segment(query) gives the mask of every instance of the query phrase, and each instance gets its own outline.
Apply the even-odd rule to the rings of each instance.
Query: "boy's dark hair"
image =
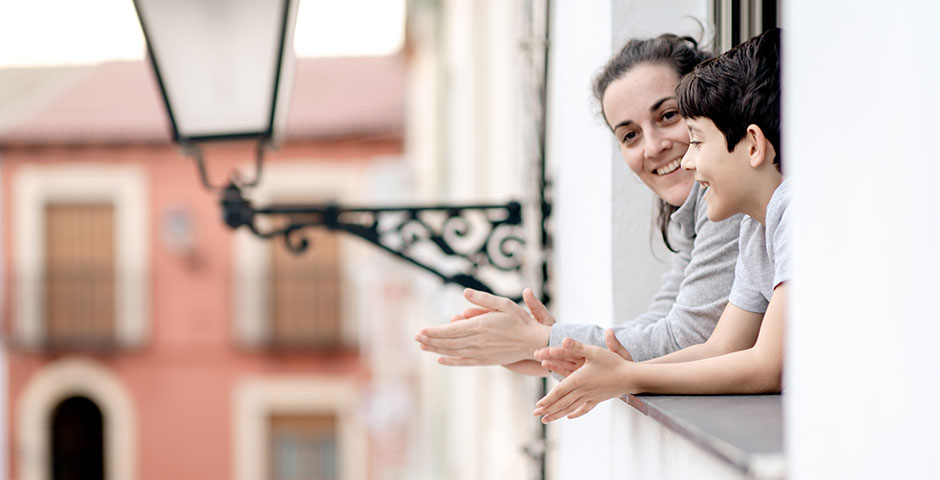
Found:
[[[698,44],[692,37],[685,36],[681,37],[673,34],[662,34],[656,37],[645,39],[630,39],[600,70],[596,75],[593,84],[593,93],[599,104],[603,115],[603,96],[610,85],[639,64],[665,65],[674,70],[679,78],[692,71],[695,66],[714,56],[710,52],[699,49]],[[659,208],[657,224],[665,244],[669,250],[676,252],[668,238],[668,227],[671,215],[679,208],[658,198]]]
[[[748,40],[717,57],[701,64],[681,79],[676,89],[680,114],[686,118],[706,118],[712,121],[724,135],[729,153],[744,138],[748,125],[757,125],[776,150],[774,163],[781,168],[780,120],[780,47],[781,29],[773,28]]]

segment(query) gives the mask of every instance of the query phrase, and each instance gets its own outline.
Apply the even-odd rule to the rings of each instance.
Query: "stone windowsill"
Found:
[[[785,475],[785,458],[783,453],[782,406],[780,395],[724,395],[702,396],[646,395],[631,395],[624,398],[626,402],[639,411],[740,469],[750,477],[758,479],[782,479]]]

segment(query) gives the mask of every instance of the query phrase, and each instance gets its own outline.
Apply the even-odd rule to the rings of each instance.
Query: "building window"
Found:
[[[337,470],[338,461],[337,448],[336,418],[331,415],[296,415],[284,416],[276,415],[271,417],[269,426],[271,473],[271,480],[333,480],[339,478]]]
[[[283,242],[269,242],[272,252],[271,287],[272,297],[270,318],[272,323],[272,341],[274,345],[284,347],[330,348],[340,346],[340,272],[337,234],[322,229],[310,229],[304,232],[311,246],[301,254],[291,253]]]
[[[242,379],[233,386],[233,480],[252,480],[264,478],[285,479],[366,479],[370,461],[368,429],[360,422],[363,397],[362,385],[351,377],[334,378],[292,374],[281,376],[269,376]]]
[[[715,13],[716,39],[719,52],[723,52],[774,26],[779,26],[778,0],[716,0],[714,4]]]
[[[104,460],[103,419],[101,411],[93,401],[83,397],[72,397],[64,400],[55,409],[52,416],[52,443],[51,468],[53,480],[92,480],[104,478]]]
[[[149,224],[148,191],[145,171],[132,165],[68,164],[64,165],[27,165],[19,169],[14,176],[10,209],[12,213],[13,287],[12,337],[18,347],[31,349],[89,347],[136,348],[145,341],[149,325]]]
[[[115,304],[114,217],[113,206],[109,204],[48,204],[45,209],[45,253],[44,298],[46,330],[46,342],[53,347],[107,347],[114,344]]]
[[[235,341],[241,346],[254,349],[268,349],[354,351],[357,343],[356,323],[349,321],[357,307],[354,299],[357,274],[352,266],[359,257],[357,247],[346,234],[317,227],[295,231],[296,237],[307,239],[309,247],[300,255],[290,252],[282,239],[260,239],[245,229],[234,232],[232,253],[233,277],[233,332]],[[355,193],[363,190],[363,179],[357,168],[315,165],[300,161],[267,166],[263,181],[253,192],[252,202],[259,205],[311,203],[324,202],[331,198],[348,203],[357,201]],[[270,231],[284,225],[289,220],[281,216],[257,218],[257,227],[262,231]]]

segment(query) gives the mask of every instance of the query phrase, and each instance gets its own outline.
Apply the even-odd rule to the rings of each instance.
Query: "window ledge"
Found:
[[[783,452],[783,436],[781,395],[726,395],[704,396],[630,395],[623,399],[634,408],[743,471],[749,477],[759,479],[781,479],[785,477],[785,458]]]

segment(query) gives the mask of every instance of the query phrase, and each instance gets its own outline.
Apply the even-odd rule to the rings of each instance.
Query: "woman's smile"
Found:
[[[663,167],[655,169],[654,171],[657,175],[664,176],[672,173],[678,170],[680,166],[681,162],[681,157],[680,157]]]

